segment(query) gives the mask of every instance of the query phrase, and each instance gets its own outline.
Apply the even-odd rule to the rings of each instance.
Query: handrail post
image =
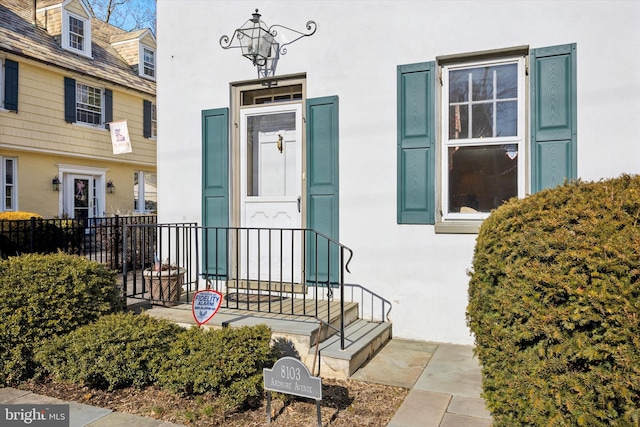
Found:
[[[342,245],[340,248],[340,312],[341,314],[340,329],[341,340],[340,345],[342,351],[345,347],[345,334],[344,319],[345,315],[344,302],[344,248]]]
[[[116,214],[115,217],[115,241],[116,243],[120,241],[120,225],[121,227],[119,215]],[[113,254],[112,259],[115,259],[115,264],[111,267],[115,269],[120,265],[118,258],[118,252],[117,250],[115,254]],[[123,236],[123,244],[126,248],[127,241],[126,237]],[[124,256],[123,259],[123,264],[127,263],[124,260],[128,259]],[[117,245],[113,245],[112,247],[117,247]]]
[[[123,275],[123,293],[126,297],[128,288],[127,281],[127,263],[123,263],[122,267]],[[128,257],[126,241],[127,237],[128,229],[125,227],[123,227],[123,259],[127,259]],[[134,260],[133,267],[135,272],[135,259]],[[134,257],[135,258],[135,251],[133,251]],[[135,280],[134,283],[135,286]]]
[[[34,253],[35,245],[35,236],[36,222],[36,218],[32,216],[30,219],[30,253]]]

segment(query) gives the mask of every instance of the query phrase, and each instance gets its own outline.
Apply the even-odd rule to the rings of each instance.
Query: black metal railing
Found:
[[[123,272],[123,287],[127,298],[151,299],[162,304],[190,303],[194,291],[212,289],[224,294],[222,307],[258,312],[314,317],[338,331],[344,349],[345,303],[358,302],[360,308],[369,301],[373,311],[374,301],[383,308],[379,321],[385,321],[392,304],[361,286],[345,284],[345,279],[353,253],[351,249],[323,234],[311,229],[225,227],[205,227],[192,223],[179,224],[129,225],[124,228],[125,238],[141,242],[133,256],[128,254],[129,248],[123,247],[123,256],[145,261],[132,263],[133,268],[125,268]],[[143,236],[154,235],[156,240],[147,242]],[[179,279],[172,279],[177,272]]]
[[[125,240],[123,234],[124,225],[139,224],[151,225],[156,223],[156,215],[145,215],[123,216],[116,215],[107,217],[76,219],[48,219],[32,217],[26,220],[0,220],[0,258],[28,253],[54,253],[60,251],[71,254],[81,255],[106,265],[111,269],[120,271],[125,263],[133,263],[133,258],[124,256],[122,249],[124,242],[131,249],[140,245],[132,239]],[[146,236],[145,239],[153,239],[153,236]],[[150,227],[148,231],[154,230]],[[129,254],[134,252],[129,250]]]

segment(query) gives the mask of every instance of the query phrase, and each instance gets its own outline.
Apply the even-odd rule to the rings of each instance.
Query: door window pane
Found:
[[[295,112],[267,114],[247,117],[247,196],[294,196],[298,195],[295,177],[296,167],[295,120]]]

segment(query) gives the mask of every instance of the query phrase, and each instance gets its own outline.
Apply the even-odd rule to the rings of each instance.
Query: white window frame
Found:
[[[87,57],[92,57],[91,46],[92,41],[91,38],[91,20],[70,12],[65,8],[63,6],[62,13],[62,47],[67,50],[80,54]],[[73,18],[83,22],[83,43],[82,50],[72,46],[72,36],[70,21]]]
[[[104,106],[105,108],[105,90],[76,80],[76,122],[84,125],[98,127],[104,127],[105,115]],[[81,110],[85,111],[89,114],[94,114],[99,113],[100,117],[100,123],[94,123],[80,119],[80,115],[78,112]],[[90,103],[91,91],[100,91],[99,99],[101,101],[99,106]],[[81,98],[86,91],[87,99],[83,101]],[[95,108],[99,108],[99,112],[91,110],[91,107]]]
[[[0,181],[1,185],[0,192],[0,197],[2,201],[0,208],[0,212],[11,211],[18,211],[18,185],[17,181],[18,157],[0,156]],[[6,181],[7,164],[9,160],[13,164],[11,164],[13,183],[9,185]],[[10,206],[7,207],[7,188],[9,187],[13,188]]]
[[[138,193],[137,195],[138,205],[136,208],[135,203],[136,199],[135,188],[134,191],[134,211],[137,213],[147,213],[154,212],[151,210],[146,210],[146,190],[145,185],[146,179],[144,178],[148,175],[156,175],[156,188],[157,186],[157,173],[154,172],[136,171],[133,173],[138,175]],[[156,189],[156,212],[157,210],[157,187]],[[134,186],[135,184],[135,175],[134,177]]]
[[[151,108],[151,138],[157,138],[157,105],[156,103],[152,103]]]
[[[456,146],[463,147],[467,146],[517,144],[518,150],[518,172],[517,176],[518,182],[518,198],[525,197],[526,183],[528,173],[526,149],[526,104],[525,99],[526,95],[525,60],[523,56],[512,57],[497,58],[492,60],[460,62],[454,64],[442,65],[442,82],[440,136],[441,140],[439,157],[440,183],[440,202],[441,218],[442,222],[453,221],[483,220],[489,216],[489,212],[449,212],[449,189],[448,152],[449,147]],[[449,71],[486,66],[494,66],[516,62],[518,69],[517,106],[518,112],[517,136],[506,137],[478,138],[460,139],[449,139]]]
[[[147,46],[143,44],[140,44],[139,61],[139,75],[150,79],[155,80],[156,78],[156,69],[157,59],[156,50]],[[152,56],[153,62],[147,62],[147,58],[146,53],[149,52]],[[151,72],[146,72],[149,70]]]

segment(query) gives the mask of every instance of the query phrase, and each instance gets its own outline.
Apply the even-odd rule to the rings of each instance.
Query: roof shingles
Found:
[[[92,20],[92,58],[85,57],[62,48],[53,36],[40,26],[34,27],[32,23],[32,1],[16,0],[3,0],[0,6],[0,51],[8,52],[86,75],[91,76],[155,96],[156,90],[156,82],[139,76],[109,43],[112,36],[123,37],[127,32],[96,19]],[[39,0],[37,7],[50,6],[54,4],[60,4],[62,0]]]

